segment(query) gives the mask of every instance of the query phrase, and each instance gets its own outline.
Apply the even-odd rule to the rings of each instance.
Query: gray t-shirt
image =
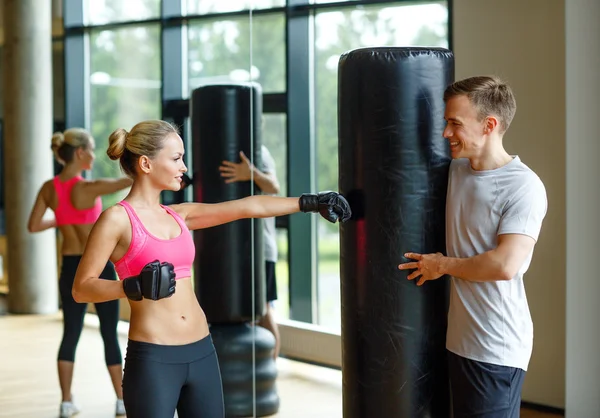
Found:
[[[278,253],[276,235],[276,231],[275,218],[263,218],[264,230],[264,257],[266,261],[276,262],[278,257]],[[261,149],[262,168],[260,168],[263,173],[268,173],[276,176],[276,170],[275,161],[266,147],[262,144]]]
[[[545,187],[539,177],[516,156],[511,162],[496,170],[478,171],[473,170],[468,159],[453,160],[450,166],[446,211],[446,244],[449,257],[467,258],[495,249],[499,234],[525,234],[537,241],[547,209],[547,199]],[[533,348],[533,326],[525,291],[523,276],[528,269],[532,258],[532,252],[513,279],[506,281],[472,282],[451,277],[450,301],[446,347],[450,351],[468,359],[527,370]]]

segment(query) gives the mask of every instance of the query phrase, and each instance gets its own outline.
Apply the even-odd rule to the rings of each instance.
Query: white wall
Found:
[[[598,123],[600,119],[600,0],[567,0],[566,5],[566,121],[567,143],[566,149],[567,187],[566,200],[567,247],[566,258],[567,262],[566,335],[566,417],[572,418],[600,417],[600,280],[598,267],[600,228],[600,140],[598,132]]]
[[[515,90],[518,108],[515,119],[505,137],[505,146],[508,152],[516,154],[539,175],[545,184],[548,193],[549,207],[529,272],[525,276],[526,288],[534,325],[534,350],[523,389],[523,400],[560,408],[565,406],[565,243],[566,231],[565,218],[565,57],[564,0],[454,0],[453,41],[456,60],[456,79],[481,74],[496,74],[506,79]]]

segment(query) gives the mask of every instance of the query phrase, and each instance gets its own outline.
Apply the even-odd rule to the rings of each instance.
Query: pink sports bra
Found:
[[[80,210],[75,208],[71,202],[71,192],[75,184],[83,180],[83,176],[76,176],[64,182],[60,180],[59,176],[54,176],[53,181],[58,201],[58,205],[55,211],[56,222],[57,226],[79,224],[92,224],[96,222],[102,211],[102,203],[100,197],[95,200],[95,204],[92,208]]]
[[[117,203],[124,207],[129,217],[132,228],[131,242],[125,255],[115,263],[116,272],[121,280],[129,277],[138,275],[146,264],[155,260],[172,263],[177,279],[191,277],[191,270],[195,255],[195,248],[192,236],[183,219],[174,211],[168,207],[161,205],[177,222],[181,229],[181,233],[175,238],[168,240],[160,239],[154,236],[146,229],[130,204],[124,201]]]

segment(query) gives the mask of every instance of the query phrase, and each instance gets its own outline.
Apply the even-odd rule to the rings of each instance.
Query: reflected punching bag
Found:
[[[344,418],[400,417],[421,418],[446,418],[450,416],[448,379],[445,344],[449,287],[447,278],[429,282],[420,287],[406,278],[410,272],[398,270],[397,265],[407,261],[402,254],[407,252],[430,253],[445,252],[445,206],[450,158],[449,145],[442,135],[445,124],[443,93],[454,77],[454,59],[451,51],[435,48],[365,48],[347,52],[340,57],[338,78],[339,188],[353,208],[353,221],[340,225],[343,399]]]
[[[249,181],[226,184],[218,168],[224,160],[240,162],[240,149],[257,167],[261,166],[261,144],[260,125],[262,113],[262,95],[258,85],[250,84],[205,85],[193,91],[191,103],[195,202],[218,203],[246,197],[252,194],[260,194],[260,190]],[[195,260],[196,294],[210,324],[247,322],[262,316],[266,300],[264,280],[263,219],[244,219],[194,232],[197,254]],[[252,287],[252,274],[254,274],[254,291]],[[254,305],[252,299],[254,293]]]
[[[277,370],[272,355],[276,340],[268,330],[252,324],[264,314],[266,301],[264,256],[263,251],[263,219],[242,219],[213,227],[196,230],[194,236],[196,251],[194,278],[196,296],[206,315],[219,361],[222,377],[226,417],[243,417],[272,415],[279,410],[279,398],[275,389]],[[259,189],[249,181],[226,184],[218,169],[224,160],[239,162],[241,150],[257,168],[261,166],[261,142],[262,94],[259,85],[253,83],[208,85],[200,87],[192,91],[191,110],[194,186],[195,202],[218,203],[242,198],[261,193]]]

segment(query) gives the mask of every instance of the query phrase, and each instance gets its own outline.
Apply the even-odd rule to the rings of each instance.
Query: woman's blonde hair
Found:
[[[130,132],[122,128],[116,130],[109,136],[109,145],[107,150],[107,154],[111,160],[119,160],[121,167],[126,174],[131,177],[135,177],[137,173],[136,168],[138,161],[141,156],[146,156],[150,158],[154,158],[162,148],[165,138],[171,134],[179,134],[178,130],[175,126],[168,122],[160,120],[149,120],[138,123],[132,128]]]
[[[72,161],[76,150],[80,148],[87,148],[92,144],[93,139],[90,133],[84,129],[80,128],[70,128],[63,132],[56,132],[52,135],[51,144],[51,148],[58,162],[65,165]]]

